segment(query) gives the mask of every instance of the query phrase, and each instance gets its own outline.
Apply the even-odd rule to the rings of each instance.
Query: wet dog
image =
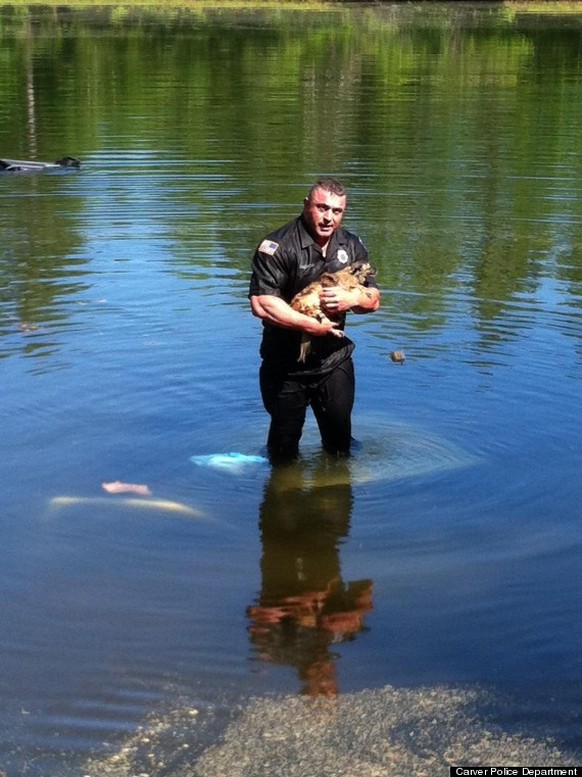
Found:
[[[376,272],[368,262],[358,262],[334,273],[324,272],[317,281],[311,283],[295,295],[290,304],[293,309],[320,322],[329,322],[333,320],[323,311],[321,303],[321,294],[324,288],[338,286],[346,290],[352,290],[359,287],[363,289],[363,285],[368,277]],[[298,362],[305,362],[311,346],[311,337],[305,332],[302,336]],[[338,337],[343,337],[343,331],[334,330],[330,333]]]

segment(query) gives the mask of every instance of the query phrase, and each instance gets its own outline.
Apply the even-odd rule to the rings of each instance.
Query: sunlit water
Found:
[[[87,754],[122,739],[159,703],[184,692],[202,709],[225,706],[249,694],[317,692],[318,683],[342,692],[386,685],[476,684],[510,697],[512,713],[498,711],[498,722],[556,736],[566,747],[581,748],[577,714],[582,679],[579,562],[582,445],[580,339],[580,146],[575,104],[581,105],[577,59],[536,65],[535,50],[552,37],[579,51],[580,29],[570,21],[542,35],[544,24],[507,26],[499,38],[474,39],[473,24],[459,26],[458,40],[478,51],[448,65],[444,52],[424,47],[427,26],[445,46],[449,39],[432,15],[416,15],[398,32],[381,16],[368,43],[339,13],[317,18],[324,40],[342,39],[332,54],[294,20],[256,15],[181,22],[175,38],[190,59],[172,59],[171,35],[153,18],[144,29],[95,27],[84,17],[66,34],[77,75],[38,29],[31,67],[38,80],[33,106],[16,77],[21,28],[7,24],[2,41],[10,54],[0,67],[2,125],[0,154],[13,158],[53,158],[69,152],[83,159],[78,173],[0,176],[0,344],[2,379],[0,636],[2,762],[11,773],[63,774]],[[223,452],[262,454],[267,425],[257,386],[259,323],[250,316],[246,298],[251,251],[265,231],[293,217],[312,178],[331,171],[350,185],[349,224],[366,240],[378,269],[385,302],[379,313],[351,321],[358,381],[354,431],[359,444],[350,463],[323,459],[309,418],[301,463],[282,474],[256,464],[235,472],[195,466],[191,456]],[[124,502],[125,495],[106,495],[101,483],[116,481],[149,485],[153,497],[178,503],[177,509]],[[60,95],[41,77],[41,59],[63,75]],[[87,75],[87,62],[104,69],[112,67],[111,81]],[[381,58],[383,35],[403,56]],[[389,360],[393,349],[405,350],[404,365]]]

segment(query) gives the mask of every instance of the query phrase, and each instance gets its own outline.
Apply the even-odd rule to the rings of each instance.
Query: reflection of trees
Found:
[[[66,209],[58,195],[60,186],[56,179],[31,175],[4,177],[1,204],[2,215],[0,249],[0,335],[18,331],[30,337],[23,341],[22,349],[25,354],[34,354],[54,345],[54,336],[48,330],[62,324],[68,315],[61,302],[84,286],[77,278],[86,272],[71,256],[78,252],[79,240],[77,215],[84,202],[81,198],[70,198]],[[44,36],[45,31],[28,10],[20,8],[3,10],[2,42],[3,66],[0,82],[0,108],[8,118],[0,137],[3,155],[13,158],[37,158],[37,151],[45,151],[50,162],[69,151],[70,126],[66,109],[55,123],[53,108],[61,96],[46,88],[44,80],[45,68],[63,35],[57,35],[56,41],[48,41]],[[63,108],[73,98],[69,95],[63,99]],[[54,62],[48,67],[51,71],[57,66]],[[8,36],[8,31],[14,31],[15,37]],[[52,117],[47,120],[47,107]]]
[[[581,164],[577,136],[582,110],[575,87],[582,67],[582,43],[576,26],[557,35],[551,24],[492,9],[476,18],[461,8],[424,7],[421,15],[412,7],[354,9],[336,5],[326,13],[173,8],[169,5],[156,10],[99,7],[76,12],[62,7],[22,7],[3,10],[0,31],[0,148],[14,158],[37,150],[49,159],[102,145],[101,127],[123,147],[155,155],[170,148],[185,181],[155,188],[156,210],[164,213],[164,235],[173,242],[174,271],[209,274],[218,258],[241,274],[248,272],[249,250],[264,232],[296,213],[306,186],[317,172],[345,172],[353,197],[348,218],[367,241],[385,287],[412,293],[404,303],[418,327],[436,328],[446,323],[451,286],[460,281],[477,300],[472,313],[479,324],[500,317],[514,297],[536,286],[538,267],[531,257],[565,243],[574,247],[563,273],[575,275],[580,265],[573,223],[580,210],[579,190],[572,184],[566,204],[552,189],[570,164],[573,182]],[[551,78],[551,100],[543,99]],[[558,227],[550,218],[561,214]]]
[[[302,683],[302,692],[312,695],[335,695],[338,690],[336,671],[337,654],[331,649],[334,644],[351,640],[364,629],[364,617],[372,607],[372,584],[371,580],[342,581],[338,545],[348,534],[352,504],[352,495],[346,463],[322,461],[322,470],[309,478],[300,463],[274,469],[266,487],[260,513],[260,526],[263,552],[261,562],[262,585],[257,601],[248,608],[250,638],[259,660],[269,663],[288,665],[296,668]],[[319,480],[328,468],[345,469],[344,483],[326,485]]]
[[[27,43],[25,47],[26,65],[26,99],[27,107],[28,151],[27,157],[36,159],[37,151],[36,100],[35,95],[34,70],[31,56],[32,38],[33,34],[29,19],[26,37]]]
[[[35,335],[23,342],[23,353],[32,353],[45,346],[48,332],[63,324],[69,315],[64,304],[66,298],[85,287],[82,277],[86,272],[84,264],[70,258],[78,249],[79,242],[75,214],[62,209],[59,198],[48,196],[45,181],[41,181],[33,174],[17,182],[20,197],[4,197],[3,207],[2,244],[0,248],[0,335],[18,330],[25,334]]]

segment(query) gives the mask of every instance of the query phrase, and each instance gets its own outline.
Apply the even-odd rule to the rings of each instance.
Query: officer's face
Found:
[[[319,245],[325,245],[340,225],[345,211],[346,203],[346,195],[338,196],[319,188],[313,192],[310,198],[306,198],[304,202],[304,217],[311,235]]]

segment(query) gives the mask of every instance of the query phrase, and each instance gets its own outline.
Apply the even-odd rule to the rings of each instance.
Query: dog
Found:
[[[367,278],[376,272],[368,262],[358,262],[334,273],[324,272],[319,279],[311,283],[293,297],[290,304],[293,309],[320,322],[330,322],[331,320],[323,311],[320,297],[324,288],[338,286],[346,290],[352,290],[358,287],[362,288]],[[311,337],[304,332],[302,336],[298,362],[304,363],[311,347]],[[343,331],[334,330],[330,333],[337,337],[343,337]]]

